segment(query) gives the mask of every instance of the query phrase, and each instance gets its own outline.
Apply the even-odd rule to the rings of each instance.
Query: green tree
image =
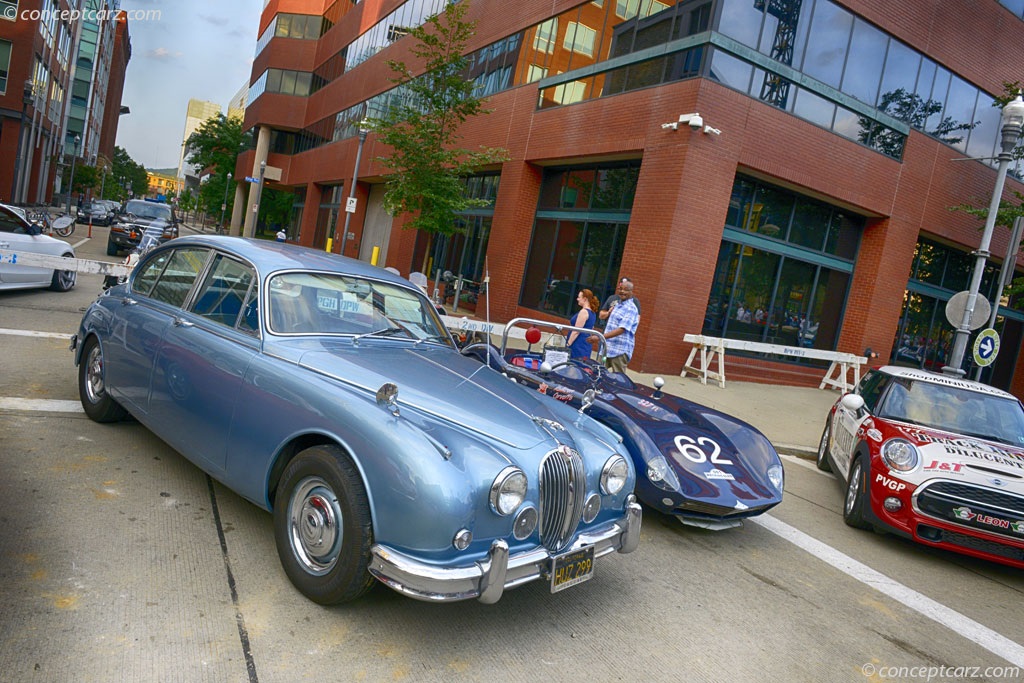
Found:
[[[942,112],[942,102],[932,99],[926,100],[919,95],[908,91],[903,87],[882,94],[878,107],[878,110],[906,123],[911,127],[921,131],[950,145],[955,145],[963,141],[963,136],[954,133],[972,130],[977,122],[960,122],[950,117],[932,118]],[[884,153],[895,158],[901,158],[906,136],[872,119],[859,116],[858,121],[860,128],[857,139],[864,144],[871,144]]]
[[[95,167],[79,163],[76,164],[72,190],[73,194],[83,193],[84,194],[90,189],[99,187],[99,173]]]
[[[236,117],[228,117],[223,114],[219,114],[206,120],[188,139],[186,146],[188,152],[187,161],[210,174],[209,179],[201,185],[197,200],[198,204],[197,208],[204,210],[211,215],[219,216],[221,204],[224,200],[228,173],[234,171],[239,152],[251,144],[251,134],[242,130],[242,120]],[[227,214],[230,215],[235,193],[227,192]]]
[[[435,234],[450,235],[461,230],[455,214],[472,206],[483,205],[486,201],[467,198],[461,178],[473,173],[482,167],[508,159],[507,151],[495,148],[463,149],[457,146],[459,126],[470,117],[485,113],[483,99],[475,96],[473,83],[464,76],[468,61],[463,55],[468,39],[473,35],[474,23],[463,20],[467,3],[448,4],[444,12],[430,17],[423,25],[409,30],[409,35],[416,41],[410,50],[426,72],[416,77],[405,62],[390,60],[386,63],[394,75],[390,80],[396,84],[386,111],[368,119],[369,126],[392,151],[390,156],[379,159],[391,172],[387,179],[383,205],[392,214],[406,213],[415,214],[406,227],[424,230],[432,239]]]
[[[128,198],[130,191],[132,196],[143,196],[148,190],[148,176],[144,166],[134,161],[123,147],[115,147],[111,170],[103,186],[104,198],[123,200]]]
[[[268,188],[264,188],[260,198],[259,223],[264,226],[272,229],[276,233],[276,226],[285,226],[289,222],[295,197],[291,191]]]

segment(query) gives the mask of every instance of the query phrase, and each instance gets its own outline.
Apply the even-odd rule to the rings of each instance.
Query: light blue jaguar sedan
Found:
[[[321,605],[355,600],[378,581],[407,596],[428,601],[498,600],[508,588],[543,579],[554,593],[592,578],[598,558],[637,548],[642,511],[633,494],[635,472],[618,436],[586,415],[516,383],[458,351],[432,305],[417,286],[382,269],[358,261],[292,245],[219,236],[198,236],[173,239],[145,255],[125,283],[107,290],[87,309],[72,343],[82,405],[91,420],[110,423],[130,415],[222,484],[273,514],[276,545],[285,573],[301,593]]]

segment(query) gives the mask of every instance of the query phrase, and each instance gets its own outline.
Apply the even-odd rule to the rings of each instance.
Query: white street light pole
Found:
[[[226,209],[226,204],[228,196],[228,189],[229,189],[232,176],[231,172],[226,173],[225,191],[221,209],[221,215],[218,227],[218,232],[223,231],[225,213]]]
[[[352,181],[349,194],[349,204],[356,195],[356,185],[360,163],[362,150],[369,131],[366,120],[360,121],[358,132],[358,145],[354,168]],[[340,249],[339,254],[344,255],[352,212],[348,210],[347,205]]]
[[[1020,137],[1024,120],[1024,100],[1019,94],[1014,100],[1006,104],[1002,110],[1002,125],[1001,150],[997,157],[998,165],[996,180],[979,249],[974,252],[976,259],[968,292],[968,296],[961,322],[955,333],[954,343],[949,364],[941,369],[946,374],[962,376],[966,373],[962,368],[963,360],[971,330],[971,323],[987,258],[990,254],[989,249],[1009,164],[1012,159],[1011,153]]]

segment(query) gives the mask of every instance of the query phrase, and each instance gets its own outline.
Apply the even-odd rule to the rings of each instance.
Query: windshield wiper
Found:
[[[353,337],[353,342],[355,343],[366,337],[375,336],[390,336],[400,332],[405,333],[403,328],[396,326],[392,326],[357,335]]]
[[[418,346],[421,342],[428,341],[448,342],[449,338],[444,335],[432,335],[415,340],[414,346]]]

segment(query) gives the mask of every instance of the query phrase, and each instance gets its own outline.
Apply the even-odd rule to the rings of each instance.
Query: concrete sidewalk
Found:
[[[696,377],[683,378],[677,375],[661,375],[665,380],[665,391],[696,402],[737,417],[753,425],[765,434],[779,452],[809,458],[815,457],[827,414],[830,408],[840,395],[839,391],[823,389],[729,381],[723,389],[715,383],[703,384]],[[655,374],[626,371],[635,382],[652,386]]]

